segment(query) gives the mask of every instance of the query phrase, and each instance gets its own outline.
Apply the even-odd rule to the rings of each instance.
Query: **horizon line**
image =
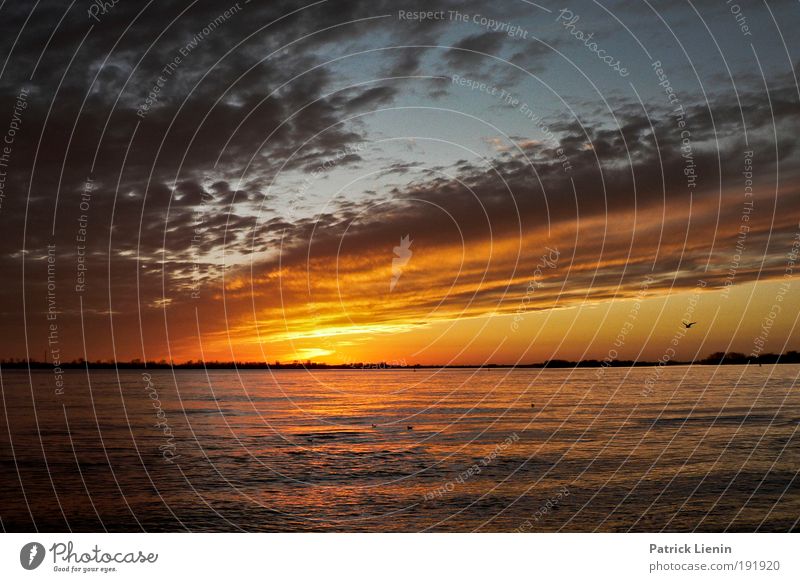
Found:
[[[553,358],[539,362],[528,363],[438,364],[402,364],[392,361],[333,363],[294,360],[282,363],[279,359],[273,362],[253,361],[188,360],[181,362],[162,360],[142,360],[135,358],[127,361],[74,359],[68,362],[61,361],[53,362],[25,359],[0,359],[0,370],[4,367],[14,369],[26,368],[33,369],[59,368],[64,369],[112,369],[116,368],[131,369],[164,369],[169,368],[188,369],[324,369],[429,369],[466,368],[471,369],[494,368],[591,368],[652,366],[705,365],[783,364],[800,363],[800,352],[792,349],[780,354],[772,353],[749,355],[739,352],[715,352],[701,359],[687,360],[671,360],[594,359],[570,360]]]

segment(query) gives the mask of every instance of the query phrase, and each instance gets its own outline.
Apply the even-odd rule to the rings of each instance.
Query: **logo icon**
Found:
[[[393,248],[393,252],[397,256],[392,258],[392,275],[390,285],[390,292],[394,290],[403,271],[403,269],[408,263],[413,253],[410,249],[413,241],[409,239],[410,235],[407,235],[401,238],[400,245]]]
[[[33,570],[40,566],[45,557],[45,549],[42,544],[35,542],[30,542],[23,546],[20,552],[20,562],[23,568],[27,570]]]

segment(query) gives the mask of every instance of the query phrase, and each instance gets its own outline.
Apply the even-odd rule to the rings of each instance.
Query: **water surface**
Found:
[[[653,368],[472,370],[173,371],[67,371],[64,395],[56,394],[53,373],[2,370],[4,413],[0,434],[3,492],[0,510],[3,528],[10,531],[241,531],[796,531],[800,507],[798,435],[800,400],[796,386],[800,365],[668,367],[655,380]]]

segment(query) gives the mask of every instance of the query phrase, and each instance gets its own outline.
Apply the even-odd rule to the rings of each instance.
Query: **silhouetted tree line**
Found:
[[[712,365],[740,364],[765,364],[788,363],[800,363],[800,353],[793,350],[782,354],[776,354],[772,353],[762,354],[756,357],[737,352],[716,352],[697,363]]]
[[[102,360],[86,361],[82,359],[66,362],[62,361],[58,365],[63,369],[212,369],[360,369],[418,368],[422,365],[399,365],[385,362],[367,363],[326,364],[308,361],[302,362],[298,361],[284,362],[277,361],[273,363],[265,362],[203,361],[169,362],[165,360],[152,360],[144,361],[137,359],[126,361],[116,362],[112,360]],[[53,363],[40,361],[13,358],[0,360],[0,366],[7,368],[14,368],[49,369],[53,368]]]
[[[137,359],[125,362],[115,362],[111,360],[86,361],[82,359],[59,363],[61,369],[259,369],[263,370],[276,369],[341,369],[364,370],[432,368],[484,368],[488,369],[503,368],[576,368],[656,366],[658,362],[650,361],[616,360],[612,361],[591,359],[578,361],[554,359],[543,362],[517,365],[497,364],[475,365],[449,365],[445,366],[416,364],[410,365],[381,362],[362,362],[339,364],[327,364],[308,361],[276,362],[190,361],[177,363],[164,360],[152,361],[144,361]],[[774,364],[791,364],[800,363],[800,352],[792,350],[782,354],[767,353],[755,357],[737,352],[716,352],[702,359],[692,362],[670,361],[665,365],[686,365],[690,364],[713,365]],[[0,367],[11,369],[53,369],[53,363],[40,361],[13,358],[0,360]]]

